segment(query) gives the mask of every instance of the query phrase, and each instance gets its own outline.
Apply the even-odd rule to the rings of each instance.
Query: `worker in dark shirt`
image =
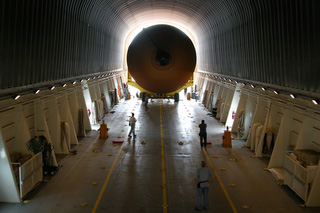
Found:
[[[200,138],[200,143],[202,149],[203,145],[205,149],[207,145],[207,134],[206,130],[207,126],[204,120],[203,119],[201,124],[199,124],[200,132],[199,134]]]

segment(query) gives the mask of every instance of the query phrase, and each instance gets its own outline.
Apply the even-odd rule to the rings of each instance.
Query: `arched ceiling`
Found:
[[[3,0],[0,4],[1,15],[0,54],[1,75],[0,73],[1,90],[70,79],[123,69],[123,65],[126,37],[134,29],[147,23],[155,22],[166,22],[178,25],[188,30],[196,38],[197,58],[197,66],[199,70],[209,73],[226,76],[230,78],[287,88],[316,95],[320,92],[319,55],[320,44],[319,37],[320,1],[316,0],[204,0],[200,1],[190,0],[56,0],[49,1],[37,0],[24,1],[15,0]]]

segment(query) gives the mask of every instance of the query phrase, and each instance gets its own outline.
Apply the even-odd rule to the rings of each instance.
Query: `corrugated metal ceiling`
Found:
[[[54,0],[50,1],[36,0],[23,1],[19,0],[1,0],[0,5],[1,9],[0,22],[0,62],[1,70],[0,79],[0,89],[5,89],[17,87],[25,87],[32,84],[42,84],[120,69],[123,67],[124,49],[123,45],[128,33],[137,27],[149,22],[158,21],[175,23],[188,29],[197,39],[198,68],[204,71],[240,79],[285,87],[319,94],[320,67],[319,40],[320,0],[204,0],[200,1],[190,0],[126,0]]]

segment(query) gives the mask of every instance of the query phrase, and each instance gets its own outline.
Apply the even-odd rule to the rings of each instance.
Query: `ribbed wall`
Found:
[[[219,19],[213,24],[211,23],[209,28],[202,39],[201,50],[201,55],[199,63],[199,69],[229,76],[297,89],[314,92],[320,92],[319,79],[320,81],[320,67],[319,58],[320,38],[319,27],[320,1],[314,0],[303,1],[297,0],[286,1],[271,0],[267,1],[240,1],[244,4],[231,7],[227,5],[220,5],[220,7],[229,8],[229,12],[225,19]],[[209,19],[214,20],[214,14]]]
[[[0,7],[0,85],[0,89],[4,89],[69,78],[122,68],[125,36],[136,27],[145,23],[155,20],[169,21],[185,27],[197,37],[198,69],[231,77],[312,92],[320,92],[320,59],[320,0],[216,0],[197,1],[191,0],[153,1],[89,0],[0,0]]]
[[[1,49],[0,56],[1,72],[0,77],[1,81],[1,89],[15,87],[37,83],[62,79],[99,72],[117,69],[122,67],[123,48],[120,44],[121,40],[119,37],[115,37],[115,32],[110,31],[109,28],[98,28],[94,25],[88,24],[86,14],[90,12],[90,4],[80,4],[81,1],[55,1],[33,0],[28,1],[20,0],[10,0],[6,1],[1,1],[1,36],[0,45]]]

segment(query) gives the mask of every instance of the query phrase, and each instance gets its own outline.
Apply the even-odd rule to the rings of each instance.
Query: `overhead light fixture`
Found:
[[[260,88],[264,91],[266,91],[266,89],[264,87]]]
[[[18,100],[21,96],[20,95],[16,95],[14,98],[14,100]]]
[[[34,92],[36,94],[38,94],[40,91],[40,89],[39,89]]]
[[[275,90],[274,91],[275,94],[279,94],[279,92]]]
[[[75,85],[77,82],[78,81],[75,81],[71,84]]]
[[[229,82],[232,82],[231,78],[230,80],[229,78]]]
[[[252,88],[256,88],[255,87],[252,83],[251,86]]]
[[[66,83],[62,85],[62,87],[66,87],[68,85]]]
[[[81,81],[81,84],[84,80],[85,79],[81,79],[80,83]]]
[[[55,86],[53,86],[49,89],[52,90],[56,89],[55,88]]]
[[[235,83],[237,83],[239,82],[235,80]]]
[[[241,84],[244,86],[246,86],[246,84],[244,83]]]
[[[87,81],[88,81],[92,78],[88,78]]]
[[[314,99],[311,101],[316,105],[318,105],[318,101]]]
[[[93,79],[97,78],[95,77],[94,75]]]
[[[293,100],[294,99],[297,97],[293,94],[290,94],[290,96]]]

